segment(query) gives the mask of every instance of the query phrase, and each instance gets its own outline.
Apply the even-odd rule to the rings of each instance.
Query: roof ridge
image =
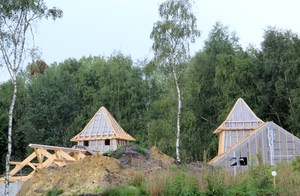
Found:
[[[88,139],[95,139],[112,138],[124,139],[125,140],[134,141],[135,139],[127,133],[124,130],[106,108],[102,106],[94,115],[90,121],[87,124],[82,131],[72,138],[71,141],[74,141]]]
[[[242,98],[239,98],[235,103],[234,105],[227,116],[225,120],[213,133],[219,133],[223,131],[223,130],[238,129],[243,129],[247,128],[248,129],[255,129],[264,122],[259,118],[256,115],[248,105]]]

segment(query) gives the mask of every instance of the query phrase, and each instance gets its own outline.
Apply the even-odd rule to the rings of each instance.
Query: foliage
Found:
[[[148,150],[140,146],[136,146],[136,151],[141,154],[145,156],[148,156],[149,154]]]
[[[166,183],[164,193],[164,195],[199,195],[196,184],[196,180],[194,176],[190,176],[186,171],[178,170],[180,171],[172,171],[176,173],[172,173],[169,179]]]
[[[154,42],[152,47],[155,52],[157,62],[160,62],[160,66],[165,69],[170,73],[175,69],[177,71],[181,70],[176,68],[182,65],[187,59],[189,55],[189,46],[190,42],[194,43],[196,37],[200,35],[200,33],[197,29],[196,18],[192,12],[192,5],[189,0],[181,0],[177,1],[173,0],[169,0],[161,4],[159,8],[159,14],[162,20],[155,23],[150,37]]]
[[[13,122],[13,149],[12,160],[23,160],[26,156],[28,143],[36,143],[70,147],[74,145],[68,140],[81,131],[100,106],[105,106],[127,132],[139,140],[141,146],[158,146],[163,152],[175,157],[175,149],[176,125],[174,117],[177,112],[177,98],[175,94],[174,81],[171,77],[167,77],[154,61],[143,62],[136,66],[131,58],[118,53],[108,57],[95,56],[85,57],[79,60],[73,59],[68,59],[63,62],[51,64],[42,74],[19,73],[17,81],[19,88]],[[218,138],[212,133],[225,118],[236,99],[240,97],[244,98],[258,116],[265,121],[272,120],[297,136],[300,136],[299,87],[300,62],[299,58],[300,42],[298,35],[289,31],[272,28],[268,28],[265,32],[261,50],[249,47],[246,51],[239,46],[238,39],[228,28],[220,23],[216,23],[205,42],[203,49],[196,54],[184,65],[185,72],[181,79],[183,105],[181,127],[181,155],[183,161],[201,161],[205,158],[210,159],[216,155]],[[13,87],[12,81],[0,84],[0,154],[1,164],[5,161],[8,113]],[[0,174],[4,172],[4,164],[0,165]],[[297,160],[294,167],[297,172]]]
[[[61,189],[50,189],[52,190],[48,190],[46,193],[46,196],[57,196],[62,194],[63,192],[63,190]]]
[[[121,195],[128,196],[132,196],[141,195],[141,192],[139,188],[132,186],[121,186],[119,187],[109,188],[105,190],[99,195],[106,196],[117,196]]]
[[[76,177],[72,178],[69,182],[68,181],[67,188],[69,188],[73,187],[74,184],[76,179],[74,178]]]
[[[139,174],[138,174],[136,175],[135,175],[133,179],[129,182],[129,185],[136,187],[140,187],[145,183],[145,179],[143,175]]]
[[[298,171],[300,171],[300,158],[298,155],[292,162],[292,166],[293,170]]]
[[[160,5],[159,9],[159,13],[161,20],[154,24],[150,37],[154,42],[152,46],[155,53],[155,62],[162,71],[167,77],[173,75],[174,80],[177,91],[172,93],[177,94],[177,100],[178,104],[177,109],[177,122],[176,145],[176,158],[179,163],[180,161],[180,145],[181,123],[182,103],[181,82],[180,77],[185,70],[185,64],[189,58],[189,44],[195,42],[195,38],[201,34],[197,29],[196,18],[192,12],[192,5],[189,0],[168,0]]]

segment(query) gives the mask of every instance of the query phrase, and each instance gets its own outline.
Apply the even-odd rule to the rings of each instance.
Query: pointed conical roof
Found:
[[[109,112],[105,107],[101,107],[81,132],[71,139],[71,141],[88,140],[110,139],[114,138],[119,139],[131,141],[136,141],[133,137],[126,133]]]
[[[223,131],[224,130],[237,130],[241,129],[242,130],[247,129],[251,129],[251,130],[255,129],[263,123],[263,121],[256,116],[256,115],[242,98],[239,98],[236,102],[234,106],[231,110],[225,121],[213,132],[215,133],[219,133]]]

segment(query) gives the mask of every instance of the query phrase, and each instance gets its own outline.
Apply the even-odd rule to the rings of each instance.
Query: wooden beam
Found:
[[[71,152],[76,152],[80,151],[84,152],[86,151],[81,149],[77,149],[62,147],[53,146],[45,145],[33,144],[29,144],[29,147],[33,148],[37,148],[42,149],[40,148],[47,150],[61,150]]]
[[[54,159],[54,162],[76,162],[76,160],[72,160],[60,159]]]
[[[19,165],[23,162],[21,162],[9,161],[11,162],[8,162],[12,165]]]
[[[39,153],[39,149],[35,148],[37,149],[34,149],[37,156],[37,161],[38,159],[39,164],[42,164],[43,160],[44,157],[40,154],[42,153]]]
[[[19,162],[11,161],[10,164],[15,166],[10,172],[10,182],[26,181],[27,180],[33,176],[36,171],[37,168],[43,168],[48,167],[54,163],[55,164],[59,166],[63,166],[67,164],[67,163],[74,162],[81,159],[85,158],[86,156],[84,153],[87,151],[85,150],[61,147],[33,144],[28,145],[32,148],[34,148],[34,152],[21,162]],[[26,166],[30,166],[33,170],[31,173],[25,176],[15,176],[21,169]],[[38,163],[34,162],[30,162],[37,157]],[[48,150],[55,151],[52,155]],[[4,178],[0,178],[0,182],[4,181]],[[46,160],[43,159],[46,157]]]
[[[14,175],[21,169],[25,166],[32,160],[36,157],[36,156],[35,152],[33,153],[27,157],[24,161],[21,162],[21,164],[16,165],[14,169],[10,171],[10,175],[12,176]]]
[[[75,159],[68,154],[66,153],[62,150],[58,150],[57,153],[61,154],[59,155],[61,156],[67,160],[70,160],[75,161]]]

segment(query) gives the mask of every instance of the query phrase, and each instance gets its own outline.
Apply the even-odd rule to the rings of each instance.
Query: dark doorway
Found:
[[[84,141],[84,146],[89,146],[89,141]]]

